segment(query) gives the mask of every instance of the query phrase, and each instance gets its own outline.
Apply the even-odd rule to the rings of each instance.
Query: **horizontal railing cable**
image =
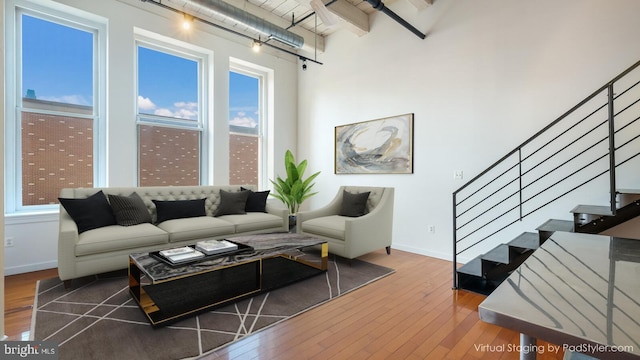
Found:
[[[609,173],[609,190],[614,213],[615,169],[640,156],[640,151],[621,161],[614,155],[618,150],[630,148],[630,144],[640,139],[640,134],[629,134],[632,125],[640,121],[640,115],[629,121],[625,119],[624,124],[615,124],[616,119],[622,119],[621,115],[633,109],[639,111],[640,97],[628,99],[628,94],[640,84],[640,80],[634,82],[624,90],[615,92],[613,85],[640,66],[639,61],[595,91],[460,187],[453,194],[453,218],[454,288],[457,288],[456,260],[458,256],[572,192]],[[541,189],[532,188],[544,179],[548,179],[554,174],[559,174],[562,178]],[[592,117],[606,108],[606,120],[598,121]],[[602,156],[597,148],[609,139],[606,153]],[[597,135],[605,124],[609,125],[607,133],[603,138]],[[622,135],[631,138],[618,145],[614,139]],[[605,104],[597,104],[597,96],[607,96]],[[555,127],[562,121],[570,121],[569,126]],[[463,248],[458,245],[463,241],[472,243]],[[593,167],[608,157],[610,162]],[[544,134],[547,139],[541,141],[534,142]],[[578,127],[587,122],[588,129]],[[615,109],[620,102],[625,102],[621,108]],[[587,113],[578,117],[578,111]],[[500,166],[507,170],[496,171]],[[606,170],[597,170],[606,165]],[[518,214],[513,213],[519,208]]]

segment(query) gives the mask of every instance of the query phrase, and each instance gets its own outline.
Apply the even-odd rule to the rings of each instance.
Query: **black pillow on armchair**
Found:
[[[355,194],[349,192],[345,190],[343,193],[343,199],[341,209],[339,215],[344,216],[353,217],[357,217],[361,216],[365,214],[367,201],[369,196],[370,192],[366,192]]]

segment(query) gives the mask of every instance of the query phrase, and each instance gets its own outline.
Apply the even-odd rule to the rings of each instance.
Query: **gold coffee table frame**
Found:
[[[322,273],[327,270],[328,256],[328,243],[324,240],[304,235],[284,233],[280,234],[267,234],[230,238],[233,242],[243,243],[253,247],[253,252],[223,256],[191,264],[170,266],[146,253],[137,253],[129,255],[129,291],[153,326],[165,325],[183,318],[263,292]],[[298,267],[299,270],[291,271],[297,275],[288,278],[279,278],[272,270],[275,266],[271,262],[279,262],[285,266]],[[320,251],[305,252],[309,247]],[[141,281],[144,275],[145,283]]]

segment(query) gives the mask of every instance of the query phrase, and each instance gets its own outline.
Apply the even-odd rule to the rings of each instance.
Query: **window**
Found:
[[[97,55],[103,54],[105,29],[103,24],[87,20],[90,16],[63,13],[54,9],[30,8],[31,2],[16,1],[7,36],[16,40],[7,42],[8,48],[7,54],[15,54],[15,58],[7,59],[7,74],[16,74],[15,78],[8,78],[8,87],[14,87],[16,96],[7,98],[7,108],[15,108],[15,112],[8,112],[6,155],[7,175],[7,187],[6,212],[11,212],[53,209],[62,188],[99,186],[104,183],[102,155],[103,137],[103,125],[100,116],[104,107],[103,70],[104,58]]]
[[[202,97],[204,93],[201,79],[207,79],[202,75],[206,56],[170,44],[151,41],[139,41],[137,47],[137,78],[138,90],[137,94],[138,152],[138,182],[140,186],[193,185],[199,185],[203,180],[201,175],[203,165],[202,148],[205,124],[203,113]]]
[[[254,185],[260,188],[264,188],[263,163],[262,159],[264,154],[263,127],[264,109],[262,97],[264,93],[263,89],[264,75],[237,66],[230,71],[229,78],[229,185]]]

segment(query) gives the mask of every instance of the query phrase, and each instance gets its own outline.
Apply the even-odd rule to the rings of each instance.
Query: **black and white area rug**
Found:
[[[37,286],[32,323],[32,340],[51,341],[58,344],[59,359],[182,359],[197,358],[236,341],[294,316],[393,273],[395,270],[357,260],[346,260],[330,254],[327,272],[288,286],[182,320],[166,327],[155,328],[150,325],[147,319],[129,293],[127,273],[123,272],[106,276],[91,277],[75,280],[73,289],[66,290],[58,278],[39,281]]]

